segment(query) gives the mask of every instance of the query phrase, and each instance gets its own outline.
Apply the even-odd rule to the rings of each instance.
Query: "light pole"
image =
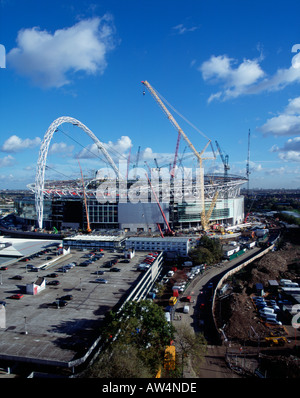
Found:
[[[24,319],[24,323],[25,333],[26,336],[28,334],[27,329],[27,322],[26,324],[27,319],[25,315]]]

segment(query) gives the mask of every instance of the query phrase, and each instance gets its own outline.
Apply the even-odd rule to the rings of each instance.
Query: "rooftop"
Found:
[[[163,237],[165,238],[159,237],[131,237],[126,240],[131,241],[135,241],[154,242],[180,242],[184,243],[188,241],[189,241],[190,238],[188,237]]]

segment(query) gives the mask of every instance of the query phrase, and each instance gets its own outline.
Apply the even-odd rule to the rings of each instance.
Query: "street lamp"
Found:
[[[26,336],[28,334],[27,329],[27,322],[26,324],[27,319],[25,315],[24,319],[24,323],[25,333]]]

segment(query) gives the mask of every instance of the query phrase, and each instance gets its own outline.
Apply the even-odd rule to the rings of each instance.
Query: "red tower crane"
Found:
[[[146,176],[150,185],[151,188],[156,201],[158,205],[165,222],[167,227],[167,231],[169,233],[167,234],[174,235],[174,232],[172,231],[168,222],[161,206],[152,185],[147,173],[146,172]],[[162,237],[164,237],[160,227],[159,224],[157,224],[160,231]]]

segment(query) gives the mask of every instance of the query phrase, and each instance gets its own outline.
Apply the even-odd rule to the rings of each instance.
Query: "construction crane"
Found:
[[[207,212],[206,213],[206,218],[207,226],[213,210],[215,206],[218,196],[218,192],[217,191],[213,198],[209,208]]]
[[[174,235],[174,232],[172,231],[168,222],[161,206],[158,199],[154,189],[153,188],[153,187],[147,173],[145,173],[146,176],[148,180],[150,186],[152,190],[154,196],[158,205],[162,215],[167,227],[167,233],[171,235]],[[162,232],[161,229],[160,225],[157,223],[159,229],[162,237],[164,237]]]
[[[92,231],[90,227],[89,217],[87,205],[87,201],[85,191],[85,189],[83,175],[80,163],[78,158],[78,162],[80,169],[82,181],[83,189],[84,200],[86,213],[87,223],[87,225],[86,232],[89,233]]]
[[[200,174],[199,179],[200,177],[199,185],[200,183],[200,190],[201,212],[201,222],[203,230],[206,231],[208,226],[208,220],[205,213],[204,183],[203,160],[212,159],[216,159],[211,157],[205,158],[201,157],[207,148],[210,143],[211,145],[211,140],[209,140],[201,152],[198,152],[192,143],[184,132],[178,124],[172,115],[162,101],[157,93],[154,89],[150,84],[150,83],[146,81],[142,81],[142,83],[149,91],[155,100],[166,115],[170,122],[176,129],[180,135],[182,135],[185,140],[195,155],[198,160],[199,164]],[[216,192],[216,196],[219,194]]]
[[[222,161],[224,166],[224,182],[226,183],[228,180],[228,170],[230,169],[229,162],[229,156],[227,155],[224,156],[220,147],[217,141],[215,141],[216,145],[220,155]],[[228,191],[229,190],[225,189],[224,200],[224,208],[228,208]]]
[[[229,161],[229,156],[227,155],[224,156],[220,147],[217,141],[215,141],[216,145],[220,155],[222,161],[224,166],[224,177],[225,181],[228,181],[228,170],[230,170],[230,167],[228,163]]]
[[[135,168],[134,177],[136,180],[136,176],[138,175],[136,175],[139,162],[140,155],[140,151],[141,147],[139,145],[138,149],[136,161]]]
[[[156,158],[154,158],[154,163],[155,161],[157,171],[160,171],[160,167],[159,166]]]
[[[178,134],[176,146],[174,158],[172,169],[171,169],[170,173],[172,177],[173,179],[175,175],[175,169],[177,162],[178,153],[179,147],[180,142],[181,134],[179,131]]]

